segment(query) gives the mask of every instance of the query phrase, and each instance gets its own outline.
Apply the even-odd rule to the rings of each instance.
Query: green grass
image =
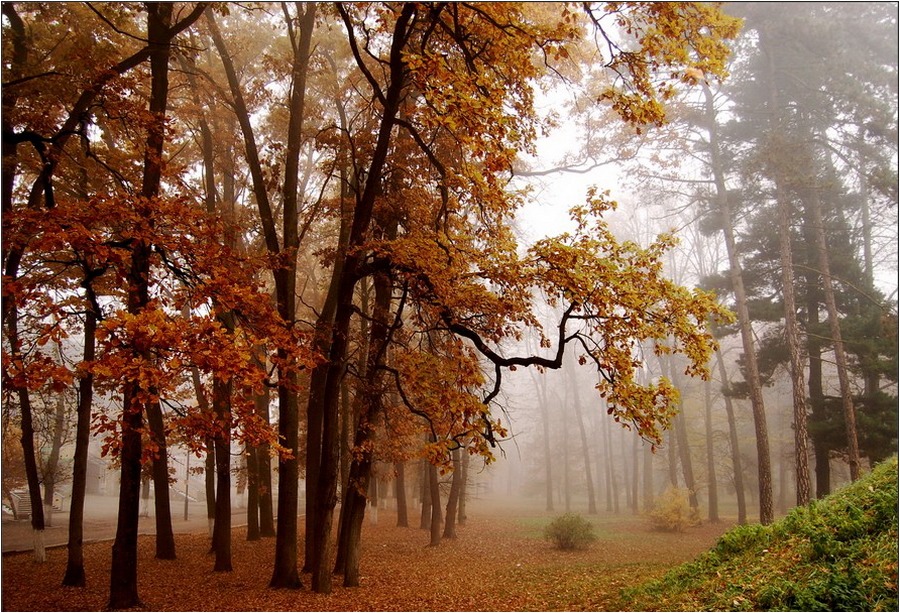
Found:
[[[825,499],[795,509],[781,520],[769,526],[755,524],[736,527],[721,537],[715,547],[692,562],[676,567],[660,580],[623,591],[621,606],[623,610],[816,610],[898,611],[898,466],[896,457],[879,465],[867,476]]]

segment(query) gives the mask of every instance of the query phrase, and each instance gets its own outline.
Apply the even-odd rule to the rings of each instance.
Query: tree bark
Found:
[[[67,566],[62,583],[67,586],[82,587],[86,584],[83,547],[83,524],[87,477],[87,466],[90,437],[90,424],[93,394],[93,373],[87,372],[78,380],[78,401],[75,447],[73,462],[73,478],[69,517],[67,554]],[[88,281],[84,285],[90,305],[85,316],[83,350],[83,363],[91,363],[95,358],[97,314],[95,310],[96,298]]]
[[[443,539],[453,539],[457,538],[456,527],[456,523],[458,507],[462,482],[462,473],[459,447],[452,450],[452,458],[453,472],[450,491],[448,497],[443,535]]]
[[[231,381],[224,381],[216,377],[213,384],[213,408],[217,425],[215,437],[217,492],[215,510],[216,510],[213,542],[215,553],[214,571],[228,572],[232,570],[231,541],[231,468],[230,459],[231,423],[231,399],[232,385]]]
[[[51,433],[51,446],[50,453],[47,458],[42,464],[42,471],[44,491],[43,500],[45,523],[45,527],[52,527],[53,500],[55,496],[56,483],[59,470],[59,458],[63,440],[63,432],[66,427],[64,395],[59,393],[56,400],[56,405],[53,416],[53,421]]]
[[[421,503],[420,526],[421,531],[430,529],[431,521],[431,506],[430,483],[429,465],[427,461],[422,461],[420,496]]]
[[[257,460],[258,452],[257,448],[248,444],[245,451],[247,472],[247,479],[248,483],[247,488],[248,493],[247,512],[247,533],[246,540],[251,541],[260,540],[261,536],[260,531],[259,517],[260,501],[259,491],[260,491]]]
[[[47,559],[44,544],[44,532],[45,528],[44,515],[34,439],[33,412],[29,390],[24,386],[13,384],[19,400],[21,415],[21,431],[20,442],[23,450],[25,469],[31,507],[31,524],[33,533],[34,555],[35,560],[42,563]],[[8,338],[14,359],[20,355],[20,342],[18,334],[18,308],[15,304],[8,310],[7,323]]]
[[[739,446],[739,442],[733,404],[728,376],[721,351],[717,349],[716,360],[721,380],[723,398],[728,424],[732,463],[734,478],[734,485],[736,494],[738,511],[738,524],[743,525],[747,520],[742,461]]]
[[[142,452],[141,432],[144,412],[153,401],[144,398],[151,390],[142,390],[138,382],[130,381],[124,386],[122,440],[120,455],[121,472],[118,521],[112,556],[109,609],[122,609],[140,606],[137,582],[137,544],[140,479]],[[147,31],[150,49],[151,93],[149,109],[152,119],[147,131],[141,195],[149,201],[158,196],[160,191],[168,90],[168,67],[171,39],[174,34],[170,28],[173,6],[171,2],[147,4]],[[149,303],[150,259],[152,245],[139,238],[132,249],[130,270],[128,276],[127,311],[133,315],[139,315]],[[147,352],[135,351],[135,358],[142,360],[151,359]]]
[[[268,442],[264,442],[256,448],[256,461],[259,509],[260,535],[265,538],[276,537],[276,531],[274,517],[274,511],[270,446]],[[261,394],[255,396],[255,412],[267,427],[270,423],[269,410],[269,391],[266,387]]]
[[[156,532],[156,558],[168,560],[176,559],[176,551],[171,517],[170,492],[167,445],[162,412],[159,401],[146,404],[147,418],[151,436],[156,446],[156,450],[152,458],[152,476],[155,490],[154,501]]]
[[[440,485],[439,481],[437,467],[429,462],[427,468],[431,512],[430,531],[430,541],[429,546],[438,546],[441,541],[442,514],[441,509]]]
[[[395,481],[395,495],[397,502],[397,527],[409,527],[406,493],[405,474],[405,462],[401,461],[395,463],[396,478]]]
[[[766,53],[765,36],[760,43],[766,55],[769,81],[768,93],[770,113],[769,135],[768,140],[770,169],[774,183],[777,208],[777,221],[785,319],[785,334],[790,356],[790,368],[793,405],[796,474],[796,493],[798,506],[809,503],[810,484],[809,480],[806,394],[803,383],[803,365],[800,348],[800,332],[797,317],[791,236],[791,205],[787,194],[783,166],[787,161],[785,157],[783,124],[781,120],[779,101],[774,77],[775,73],[774,60],[771,52]]]
[[[708,381],[704,383],[704,393],[705,413],[704,417],[706,436],[706,445],[708,488],[708,518],[711,523],[719,523],[718,492],[713,440],[714,434],[712,423],[712,402],[711,383]]]
[[[854,406],[848,373],[848,367],[833,285],[821,203],[815,185],[807,193],[806,199],[812,218],[812,224],[815,229],[818,260],[833,346],[838,377],[846,432],[851,481],[857,480],[860,475],[860,456],[856,420],[856,411]],[[807,475],[807,498],[808,496],[808,473]]]
[[[597,514],[596,497],[593,480],[590,458],[590,451],[585,427],[582,419],[582,415],[580,397],[578,390],[578,382],[574,372],[570,372],[570,381],[574,411],[574,416],[578,425],[583,456],[585,467],[585,476],[588,494],[588,514]]]
[[[384,110],[363,193],[358,200],[351,226],[347,254],[342,258],[343,265],[338,285],[336,310],[327,365],[327,370],[321,405],[317,407],[310,405],[309,412],[320,411],[322,415],[322,452],[315,498],[315,529],[313,535],[312,589],[318,593],[331,593],[331,577],[330,542],[337,488],[339,416],[338,410],[341,382],[349,338],[349,323],[354,310],[353,299],[358,267],[363,256],[356,247],[363,245],[367,236],[376,198],[381,188],[381,176],[388,154],[392,131],[405,88],[406,66],[402,54],[410,33],[408,29],[418,9],[414,4],[404,4],[395,26],[389,61],[389,85],[384,97]],[[343,9],[338,5],[351,39],[355,43],[354,32]]]
[[[772,493],[770,453],[766,417],[756,353],[739,255],[736,244],[733,216],[726,186],[724,165],[721,158],[722,153],[717,128],[713,96],[708,86],[703,86],[706,104],[706,114],[710,120],[709,129],[711,164],[724,239],[729,262],[729,275],[735,298],[737,313],[745,359],[746,375],[754,421],[758,469],[760,520],[761,524],[769,524],[774,520]]]

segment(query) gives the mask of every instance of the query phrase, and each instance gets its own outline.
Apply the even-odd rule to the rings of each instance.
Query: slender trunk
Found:
[[[462,453],[461,468],[461,488],[459,501],[458,516],[457,521],[459,525],[465,525],[467,517],[466,513],[466,504],[468,496],[468,480],[470,457],[468,450],[464,448]]]
[[[19,399],[21,415],[21,433],[20,442],[23,450],[25,469],[31,507],[31,521],[34,547],[33,551],[35,560],[43,563],[46,559],[44,544],[44,511],[40,488],[40,479],[37,465],[34,438],[33,413],[29,390],[24,386],[16,386],[16,393]],[[7,324],[8,338],[14,356],[20,355],[20,342],[18,336],[18,307],[14,305],[8,310]]]
[[[639,437],[633,435],[632,440],[632,461],[631,459],[632,471],[631,489],[632,511],[636,516],[639,512],[639,470],[640,466],[639,459]]]
[[[215,553],[214,571],[232,571],[231,546],[231,466],[230,462],[231,418],[231,399],[232,385],[231,381],[223,381],[217,377],[213,384],[213,409],[215,413],[217,426],[215,435],[217,495],[215,508],[216,512],[213,542]]]
[[[678,487],[677,467],[678,469],[678,445],[676,432],[673,430],[668,433],[668,440],[667,451],[669,484],[673,488]]]
[[[792,388],[795,450],[797,505],[806,505],[809,501],[809,488],[808,447],[806,395],[803,383],[803,365],[800,348],[800,332],[797,317],[791,236],[791,204],[786,188],[783,166],[787,162],[782,121],[780,115],[780,103],[775,81],[774,56],[767,52],[769,119],[769,134],[768,139],[770,171],[774,182],[780,255],[782,290],[785,318],[785,333],[790,359],[790,371]],[[765,54],[768,47],[766,37],[761,37],[761,45]]]
[[[73,478],[69,517],[67,556],[67,565],[62,584],[67,586],[82,587],[86,584],[84,564],[83,537],[84,502],[86,493],[88,452],[90,439],[90,424],[93,395],[93,375],[88,372],[79,379],[78,388],[79,396],[73,466]],[[95,359],[97,313],[94,307],[96,298],[90,285],[85,283],[86,293],[91,304],[85,315],[83,361],[88,364]]]
[[[739,254],[737,250],[733,216],[725,182],[725,172],[715,119],[714,103],[712,93],[708,86],[704,86],[707,116],[711,119],[709,131],[711,159],[711,166],[714,178],[724,240],[729,262],[729,275],[736,302],[736,308],[744,353],[746,375],[754,421],[758,467],[760,522],[768,525],[773,519],[770,453],[764,403],[751,322],[747,305],[747,300]]]
[[[138,596],[137,575],[137,546],[141,480],[141,460],[142,452],[141,431],[143,427],[143,410],[137,398],[139,391],[134,383],[126,385],[124,399],[122,440],[119,454],[121,469],[116,537],[112,549],[112,561],[110,579],[110,598],[107,607],[110,611],[143,606]]]
[[[448,497],[445,517],[446,519],[443,534],[443,539],[453,539],[457,538],[456,527],[456,523],[458,507],[462,482],[462,475],[460,453],[459,448],[455,448],[452,452],[452,457],[453,471],[450,491]]]
[[[729,430],[729,438],[734,479],[733,480],[737,499],[738,515],[738,523],[742,525],[746,523],[747,519],[745,494],[743,478],[743,468],[739,446],[739,442],[733,404],[728,376],[721,350],[716,351],[716,360],[721,380],[723,400],[725,407]]]
[[[608,419],[603,419],[606,448],[607,492],[607,511],[619,513],[619,506],[617,482],[613,462],[613,457],[611,427]]]
[[[429,465],[427,461],[423,461],[422,465],[420,495],[421,504],[420,525],[420,529],[425,530],[430,529],[431,521],[431,506],[430,483]]]
[[[392,296],[392,281],[387,275],[379,273],[374,278],[375,299],[373,304],[368,342],[364,345],[366,349],[365,366],[361,373],[360,387],[357,391],[357,403],[360,408],[354,436],[354,452],[340,516],[340,537],[335,563],[335,572],[344,573],[344,587],[354,587],[359,585],[359,572],[361,528],[365,513],[368,492],[375,507],[372,512],[377,513],[377,483],[372,477],[374,458],[372,450],[374,433],[373,421],[383,410],[383,373],[382,369],[391,335],[389,324]],[[397,223],[393,221],[385,231],[385,235],[389,241],[396,237]]]
[[[362,245],[368,235],[376,198],[381,188],[381,173],[386,161],[391,140],[391,134],[405,87],[406,68],[402,53],[410,33],[407,29],[418,8],[412,4],[404,4],[396,23],[389,61],[390,82],[384,100],[384,110],[364,190],[357,203],[350,230],[348,253],[344,256],[341,276],[338,282],[337,301],[328,360],[327,374],[320,408],[310,406],[310,411],[322,411],[322,453],[316,489],[313,541],[312,587],[316,593],[331,593],[331,577],[330,542],[336,494],[339,449],[337,444],[339,431],[338,408],[343,367],[348,345],[350,320],[354,310],[353,297],[357,279],[357,270],[363,255],[355,248]],[[350,36],[354,36],[352,28],[347,31]]]
[[[654,454],[652,449],[649,445],[645,445],[644,459],[643,464],[643,505],[642,509],[646,512],[650,511],[654,505],[653,461]]]
[[[427,467],[428,472],[429,492],[431,503],[430,542],[428,546],[438,546],[441,541],[441,533],[442,521],[440,489],[437,467],[429,463]]]
[[[336,558],[335,572],[344,575],[344,587],[359,587],[360,540],[367,501],[367,495],[371,479],[371,456],[367,454],[365,458],[353,462],[350,468],[349,482],[344,495],[340,520],[340,544]]]
[[[693,467],[685,421],[683,402],[679,401],[679,412],[675,419],[675,430],[678,441],[678,448],[683,477],[688,490],[690,507],[693,509],[699,509],[699,504],[694,477]]]
[[[585,469],[585,476],[588,495],[588,514],[597,514],[596,496],[595,492],[590,459],[590,451],[585,426],[582,419],[580,399],[577,377],[572,372],[570,380],[575,419],[578,425]]]
[[[546,509],[549,512],[554,510],[553,496],[553,485],[552,456],[551,451],[550,428],[549,405],[546,390],[546,379],[541,377],[540,389],[541,393],[539,402],[541,414],[542,428],[542,439],[544,454],[544,463],[546,486],[545,485]]]
[[[65,418],[65,409],[64,394],[58,394],[53,419],[50,453],[42,467],[42,471],[44,491],[43,501],[45,518],[45,527],[52,527],[53,500],[55,496],[56,482],[59,469],[59,458],[63,440],[63,434],[66,427]]]
[[[151,390],[141,389],[138,382],[130,381],[125,384],[123,403],[123,429],[120,455],[121,473],[117,530],[113,548],[108,609],[122,609],[140,606],[137,582],[137,543],[142,445],[143,413],[156,399],[152,398]],[[151,94],[149,109],[152,119],[147,132],[141,195],[149,201],[159,195],[162,174],[165,122],[168,92],[168,66],[172,33],[169,28],[174,5],[170,2],[147,5],[147,29],[150,46]],[[132,249],[127,299],[128,313],[139,316],[149,303],[150,259],[152,246],[143,240],[138,240]],[[149,360],[151,356],[135,352],[135,357],[141,360]]]
[[[152,457],[152,475],[155,493],[154,498],[155,521],[156,527],[156,559],[176,559],[176,554],[171,515],[169,478],[168,467],[168,456],[162,410],[159,402],[151,402],[146,405],[148,423],[153,441],[156,447],[155,452]]]
[[[204,464],[204,474],[206,509],[209,538],[213,538],[215,511],[215,446],[213,438],[206,438],[204,446],[206,450]],[[199,410],[202,415],[207,415],[210,411],[208,399],[201,382],[199,369],[192,367],[191,371],[192,379]]]
[[[708,518],[710,522],[716,523],[720,522],[718,506],[718,492],[713,440],[714,434],[712,423],[712,399],[711,384],[708,380],[704,385],[704,393],[705,413],[704,417],[705,425],[708,486]]]
[[[261,537],[267,538],[276,536],[276,531],[274,517],[271,460],[270,446],[268,442],[264,442],[256,448],[256,469],[258,490],[259,523]],[[266,426],[270,425],[269,408],[269,392],[267,388],[255,396],[255,413]]]
[[[259,515],[260,505],[260,490],[257,460],[259,453],[257,447],[248,444],[245,453],[246,458],[247,478],[248,483],[247,488],[248,493],[247,512],[247,533],[246,540],[251,541],[260,540],[261,536],[260,531]]]
[[[812,218],[812,224],[815,229],[819,269],[822,277],[822,284],[839,382],[844,420],[847,438],[848,459],[850,470],[851,481],[857,480],[860,475],[860,456],[856,420],[856,412],[853,401],[839,315],[837,308],[831,273],[821,202],[815,187],[808,191],[807,201]]]
[[[563,494],[565,513],[571,512],[571,480],[570,457],[570,446],[569,431],[570,421],[566,415],[568,402],[568,390],[567,390],[562,404],[562,408],[564,412],[561,420],[561,424],[563,432],[563,448],[562,452],[563,470]]]
[[[395,462],[396,479],[395,480],[395,494],[397,502],[397,527],[409,527],[408,517],[408,513],[406,495],[405,472],[405,462]]]

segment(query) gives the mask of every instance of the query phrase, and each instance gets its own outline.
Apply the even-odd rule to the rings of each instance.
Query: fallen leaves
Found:
[[[334,592],[327,596],[309,592],[309,576],[303,576],[303,590],[273,590],[268,588],[273,559],[274,540],[244,541],[245,528],[235,528],[233,546],[234,572],[215,574],[206,534],[176,536],[178,560],[170,561],[155,560],[153,537],[141,537],[139,548],[139,593],[147,609],[161,611],[394,610],[398,611],[483,610],[588,610],[621,609],[620,589],[661,573],[674,564],[686,560],[712,545],[725,526],[707,525],[677,536],[649,532],[645,520],[610,516],[593,520],[602,527],[599,543],[581,552],[561,552],[529,530],[521,520],[484,516],[471,518],[459,529],[459,538],[430,548],[426,532],[413,528],[395,528],[393,513],[381,511],[379,525],[364,524],[361,588],[342,588],[336,579]],[[2,610],[102,610],[107,603],[111,542],[85,545],[87,588],[65,588],[60,585],[66,562],[66,548],[49,550],[47,563],[37,565],[29,554],[3,556]]]

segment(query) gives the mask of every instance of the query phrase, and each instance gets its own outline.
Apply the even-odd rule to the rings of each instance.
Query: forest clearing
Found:
[[[212,572],[209,535],[176,535],[179,559],[166,561],[154,559],[153,536],[141,536],[139,558],[142,569],[140,588],[145,610],[174,611],[331,611],[380,610],[418,611],[517,610],[620,610],[620,589],[657,576],[711,547],[729,524],[706,524],[678,533],[656,532],[645,519],[606,514],[592,519],[599,540],[585,550],[559,551],[542,536],[542,528],[552,517],[546,514],[519,515],[509,507],[497,506],[473,513],[456,538],[429,548],[427,531],[414,528],[396,528],[396,513],[380,511],[378,525],[363,524],[362,563],[365,569],[356,588],[336,587],[330,596],[310,592],[308,575],[302,578],[306,586],[299,590],[273,590],[268,587],[272,540],[247,542],[245,527],[233,531],[233,572]],[[111,542],[85,545],[86,588],[68,588],[58,585],[66,564],[65,548],[49,550],[46,564],[35,563],[30,554],[4,555],[2,571],[2,607],[4,611],[103,610],[107,599]]]
[[[798,507],[768,528],[755,524],[734,526],[733,521],[707,522],[677,530],[661,530],[646,518],[607,513],[588,517],[596,540],[582,549],[560,550],[545,536],[553,515],[504,500],[482,500],[454,539],[445,540],[438,546],[427,546],[427,531],[397,525],[395,512],[381,511],[377,524],[365,524],[362,537],[363,575],[357,588],[337,588],[329,596],[302,590],[270,590],[265,583],[269,552],[264,541],[246,541],[244,528],[234,529],[235,568],[229,574],[209,571],[209,535],[178,535],[179,560],[154,560],[151,536],[142,537],[139,550],[147,571],[141,582],[143,610],[178,611],[245,610],[342,611],[365,610],[429,611],[832,610],[896,611],[898,599],[898,468],[896,456],[859,481],[808,507]],[[47,587],[56,583],[65,563],[62,549],[50,550],[47,563],[37,563],[27,553],[3,557],[2,609],[6,611],[101,610],[106,596],[102,578],[108,575],[109,541],[86,545],[86,566],[91,579],[87,588]]]

